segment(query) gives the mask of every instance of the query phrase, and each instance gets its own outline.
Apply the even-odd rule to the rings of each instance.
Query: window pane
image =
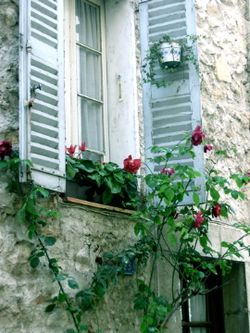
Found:
[[[100,23],[100,8],[83,0],[76,0],[76,37],[77,41],[90,47],[100,51],[101,49],[101,44]]]
[[[103,123],[102,106],[98,103],[80,98],[81,122],[82,133],[81,136],[82,142],[86,142],[86,144],[89,149],[93,149],[103,153]]]
[[[205,321],[207,320],[206,301],[206,296],[204,295],[195,295],[197,296],[193,296],[190,300],[190,305],[189,303],[190,309],[190,321]]]
[[[88,50],[79,47],[79,79],[78,77],[79,83],[79,92],[90,97],[100,100],[102,99],[102,93],[101,84],[102,80],[101,73],[101,56],[88,51]]]
[[[207,333],[210,331],[206,328],[191,328],[190,331],[190,333]]]

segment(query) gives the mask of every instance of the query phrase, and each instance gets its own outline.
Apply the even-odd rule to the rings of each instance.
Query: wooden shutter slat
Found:
[[[22,61],[22,74],[20,94],[21,98],[20,104],[22,114],[20,118],[20,124],[22,135],[20,136],[21,154],[22,158],[27,158],[31,160],[32,164],[32,179],[37,183],[53,190],[60,191],[65,191],[65,148],[64,142],[65,138],[64,129],[64,76],[63,71],[64,67],[63,58],[63,1],[59,0],[45,0],[41,1],[35,0],[28,0],[21,3],[20,19],[25,23],[21,27],[21,34],[23,38],[20,57]],[[32,98],[32,103],[28,107],[26,101]]]
[[[200,112],[199,93],[199,82],[196,75],[194,66],[186,65],[173,73],[166,74],[162,71],[159,65],[155,70],[156,74],[155,79],[160,80],[165,79],[171,83],[170,85],[158,88],[147,83],[143,85],[143,99],[145,130],[145,137],[146,157],[150,158],[152,155],[147,148],[153,145],[172,148],[177,144],[189,133],[191,133],[195,126],[201,123]],[[192,0],[153,0],[140,4],[140,19],[142,58],[143,62],[150,46],[165,35],[168,35],[173,38],[182,38],[189,34],[194,34],[195,30],[194,4]],[[189,166],[193,166],[203,174],[203,167],[201,155],[202,152],[201,147],[196,147],[195,152],[197,156],[194,161],[188,156],[184,156],[171,160],[170,165],[174,166],[176,162]],[[204,179],[198,179],[196,183],[201,189],[201,197],[204,198]],[[161,170],[161,166],[157,166],[151,165],[151,170],[158,172]],[[192,199],[190,195],[185,201],[190,202]]]

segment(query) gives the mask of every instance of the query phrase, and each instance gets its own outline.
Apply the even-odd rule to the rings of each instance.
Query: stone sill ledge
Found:
[[[71,197],[65,197],[64,200],[64,202],[76,204],[83,206],[86,206],[103,210],[111,211],[112,212],[116,212],[128,215],[132,215],[135,211],[112,206],[106,205],[88,201],[75,198]]]

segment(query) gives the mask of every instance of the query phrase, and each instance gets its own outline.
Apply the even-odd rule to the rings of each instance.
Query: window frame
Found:
[[[190,299],[183,303],[182,308],[182,333],[190,333],[192,328],[203,328],[207,329],[207,333],[221,333],[225,332],[224,315],[223,292],[223,282],[222,278],[220,274],[216,275],[211,274],[206,280],[204,283],[206,289],[210,290],[208,293],[204,294],[206,305],[206,320],[202,321],[190,321],[191,312]]]
[[[65,0],[65,9],[64,13],[65,19],[65,64],[64,62],[65,70],[65,107],[67,111],[65,116],[66,122],[66,144],[67,146],[71,144],[76,145],[81,144],[81,113],[78,100],[79,94],[78,88],[79,84],[78,70],[76,33],[75,29],[76,23],[75,8],[76,0]],[[109,129],[108,122],[107,99],[107,91],[108,87],[107,76],[106,38],[105,4],[103,0],[84,0],[85,2],[96,5],[100,8],[100,19],[101,23],[100,27],[101,33],[101,63],[102,97],[102,109],[103,121],[102,125],[103,131],[103,152],[97,151],[88,147],[88,142],[86,142],[88,151],[102,156],[102,160],[105,161],[109,160]],[[73,130],[77,127],[77,131]]]

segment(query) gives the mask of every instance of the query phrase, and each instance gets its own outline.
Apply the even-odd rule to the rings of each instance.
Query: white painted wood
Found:
[[[145,130],[145,135],[146,157],[150,158],[151,156],[148,148],[155,145],[171,148],[182,140],[187,133],[191,133],[194,128],[201,123],[201,114],[199,77],[195,67],[191,64],[173,74],[167,74],[168,79],[173,82],[169,86],[158,88],[147,83],[143,85],[143,99]],[[187,0],[152,0],[140,2],[140,21],[142,56],[142,61],[145,59],[147,51],[152,44],[166,34],[174,38],[182,38],[186,35],[195,35],[196,31],[195,26],[195,18],[194,5],[193,1]],[[204,175],[203,156],[202,146],[193,148],[196,154],[194,162],[189,158],[180,159],[178,162],[186,165],[192,165]],[[201,189],[201,200],[204,200],[204,176],[197,179],[196,183]],[[166,75],[158,68],[156,78],[161,79]],[[159,166],[155,171],[161,171]],[[187,198],[187,202],[192,200]]]
[[[42,1],[32,0],[21,2],[20,21],[24,23],[21,26],[21,32],[23,39],[20,55],[21,64],[20,69],[20,153],[21,159],[29,159],[32,163],[32,179],[38,184],[53,190],[63,192],[65,189],[65,149],[64,92],[64,64],[63,55],[64,49],[63,38],[64,34],[63,21],[63,1],[54,1],[46,0]],[[26,182],[25,170],[21,179]],[[33,89],[41,84],[41,89]]]
[[[139,137],[137,89],[136,56],[135,23],[134,9],[129,0],[117,1],[109,0],[105,0],[106,32],[106,46],[107,68],[107,107],[108,115],[110,160],[115,162],[123,167],[123,160],[130,154],[135,158],[139,158]]]

